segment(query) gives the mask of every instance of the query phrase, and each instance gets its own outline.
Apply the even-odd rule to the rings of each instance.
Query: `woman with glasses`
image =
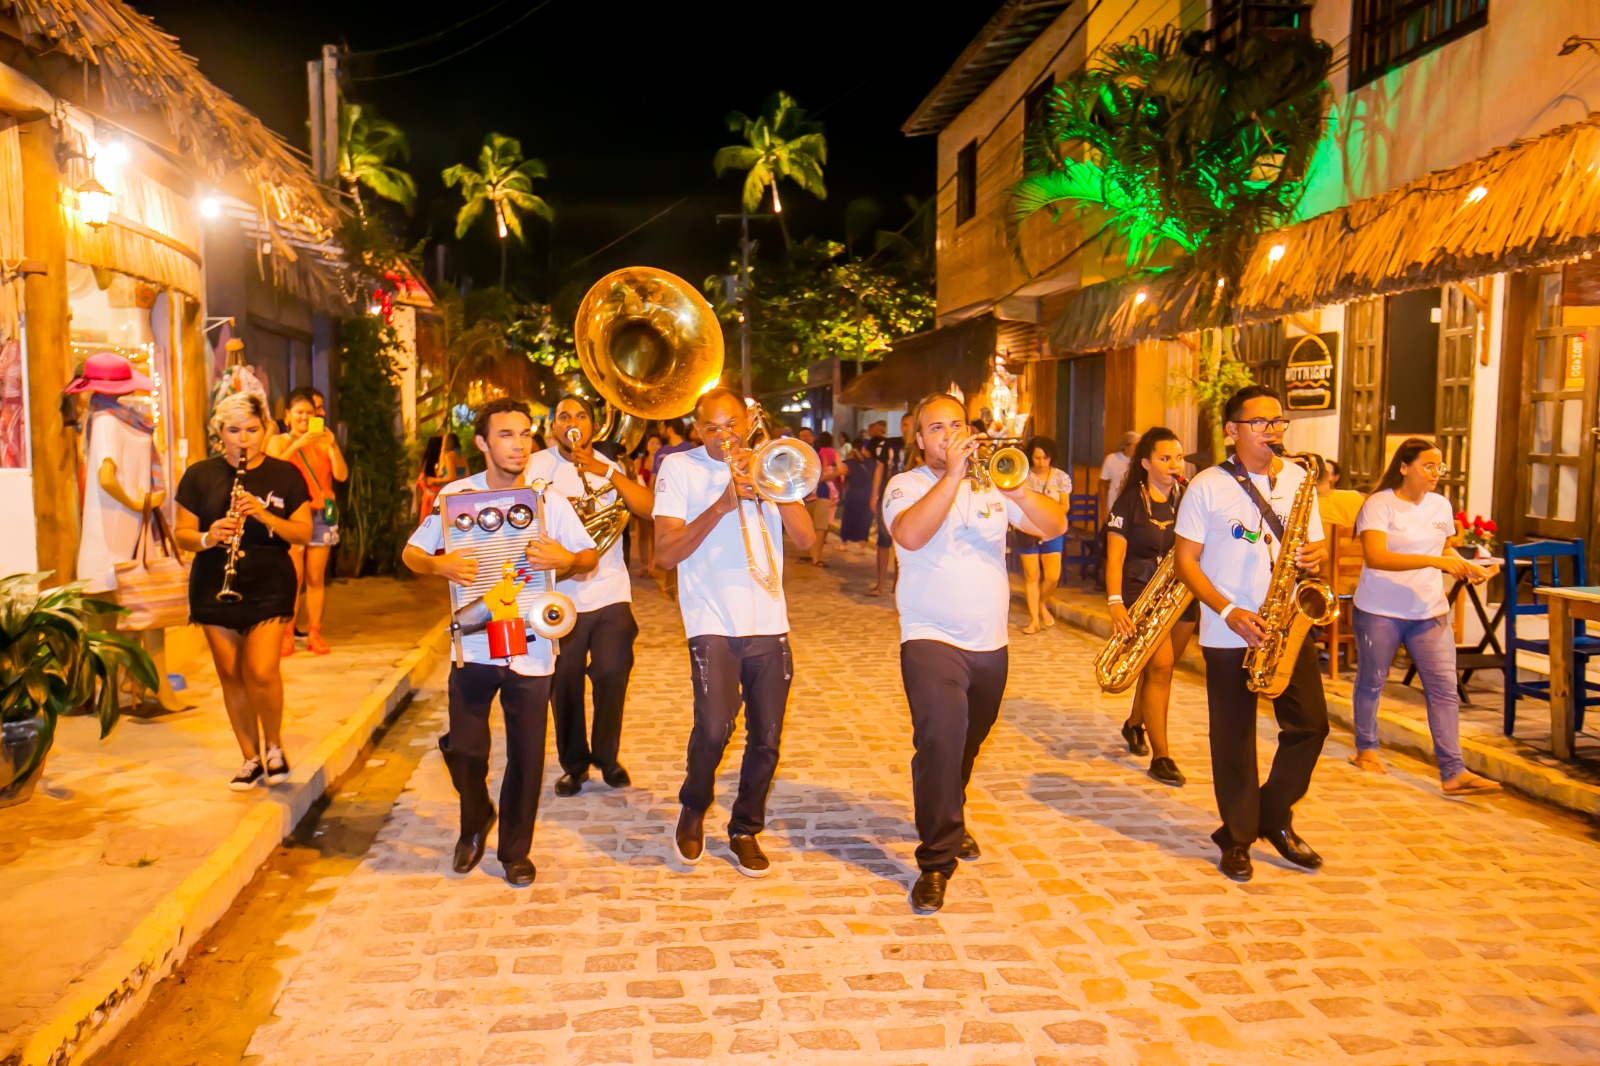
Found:
[[[1443,792],[1454,794],[1499,790],[1499,784],[1466,770],[1459,749],[1459,704],[1454,633],[1449,620],[1443,573],[1478,585],[1492,575],[1492,569],[1479,566],[1445,548],[1455,531],[1454,509],[1448,499],[1434,490],[1447,471],[1440,450],[1426,439],[1411,438],[1399,445],[1379,485],[1360,510],[1355,528],[1362,541],[1364,564],[1354,596],[1354,628],[1358,649],[1357,676],[1352,693],[1357,754],[1349,760],[1364,771],[1386,773],[1378,754],[1377,713],[1380,694],[1400,645],[1405,645],[1421,679]]]

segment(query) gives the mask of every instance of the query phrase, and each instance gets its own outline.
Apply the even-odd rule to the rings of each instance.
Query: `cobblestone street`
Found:
[[[747,880],[730,867],[723,830],[740,741],[726,758],[703,865],[682,869],[668,848],[690,719],[686,659],[676,609],[653,587],[639,586],[635,604],[642,630],[622,752],[636,787],[614,793],[592,778],[579,798],[555,799],[553,754],[533,854],[539,878],[530,890],[508,888],[492,855],[465,879],[446,872],[455,832],[455,800],[437,751],[427,751],[366,861],[323,894],[307,925],[285,935],[293,954],[273,1020],[255,1033],[249,1060],[288,1066],[693,1061],[819,1063],[1246,1063],[1351,1060],[1381,1063],[1592,1063],[1600,1060],[1600,845],[1590,827],[1513,798],[1445,800],[1429,767],[1396,756],[1389,779],[1373,779],[1345,764],[1346,739],[1333,736],[1296,826],[1328,859],[1321,873],[1305,874],[1258,847],[1254,882],[1235,886],[1216,873],[1203,692],[1194,675],[1178,674],[1173,715],[1176,758],[1191,782],[1177,791],[1149,780],[1116,734],[1127,701],[1098,692],[1089,665],[1098,645],[1064,626],[1013,641],[1008,701],[975,773],[967,811],[984,858],[959,870],[942,913],[917,918],[905,898],[913,877],[908,722],[900,689],[892,601],[862,596],[867,562],[836,555],[830,571],[792,565],[789,584],[796,676],[766,843],[776,868],[766,881]]]

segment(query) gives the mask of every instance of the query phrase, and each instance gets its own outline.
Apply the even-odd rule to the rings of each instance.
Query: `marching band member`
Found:
[[[1306,792],[1329,728],[1315,642],[1308,639],[1301,646],[1289,687],[1272,702],[1279,727],[1279,744],[1266,783],[1260,783],[1256,751],[1257,695],[1247,687],[1246,650],[1259,644],[1266,632],[1258,611],[1271,589],[1274,562],[1297,491],[1307,474],[1300,466],[1274,454],[1288,426],[1279,397],[1271,389],[1252,385],[1235,392],[1224,407],[1224,433],[1236,444],[1233,459],[1199,473],[1184,493],[1177,517],[1176,570],[1201,604],[1200,642],[1205,660],[1214,786],[1223,825],[1211,835],[1221,850],[1219,870],[1232,881],[1250,881],[1253,871],[1249,848],[1264,836],[1288,862],[1312,870],[1324,861],[1292,828],[1292,807]],[[1317,570],[1326,555],[1321,520],[1314,505],[1310,509],[1305,544],[1295,562],[1304,570]]]
[[[632,781],[618,760],[624,705],[634,659],[634,641],[639,631],[631,610],[631,582],[620,536],[591,571],[559,580],[556,590],[570,597],[577,611],[574,629],[562,639],[554,673],[552,703],[558,756],[563,772],[554,785],[556,796],[575,796],[581,789],[591,765],[600,770],[604,782],[613,789],[627,787]],[[631,513],[648,517],[653,503],[653,493],[592,447],[595,430],[592,407],[581,397],[566,395],[555,404],[551,425],[555,444],[528,460],[525,482],[544,481],[571,501],[580,501],[592,490],[603,507],[620,498]],[[593,725],[585,729],[585,676],[593,687]]]
[[[883,514],[899,555],[901,574],[895,589],[901,627],[901,671],[912,720],[915,753],[912,762],[915,819],[921,843],[915,854],[921,873],[911,891],[911,904],[918,913],[931,913],[942,907],[947,883],[959,859],[977,859],[980,850],[964,824],[965,792],[979,749],[997,718],[1008,674],[1007,623],[1010,594],[1005,561],[1008,524],[1047,540],[1066,531],[1065,513],[1049,497],[1021,486],[1005,492],[990,485],[976,491],[967,477],[969,461],[982,441],[967,424],[961,402],[939,393],[918,403],[912,424],[922,465],[892,477],[884,492]]]
[[[1176,541],[1174,526],[1182,491],[1183,449],[1177,435],[1165,427],[1154,427],[1138,439],[1124,484],[1112,505],[1108,522],[1106,584],[1113,629],[1124,639],[1135,636],[1135,628],[1129,612]],[[1131,714],[1120,730],[1131,754],[1152,756],[1148,774],[1157,781],[1181,788],[1187,780],[1169,755],[1167,717],[1173,669],[1195,631],[1199,609],[1192,601],[1173,625],[1168,638],[1155,649],[1138,680]]]
[[[654,508],[657,564],[664,569],[678,568],[678,598],[687,637],[694,692],[694,720],[688,746],[686,776],[679,794],[681,810],[672,841],[676,856],[687,865],[697,864],[704,855],[704,817],[714,798],[715,774],[731,736],[742,699],[747,733],[738,792],[729,821],[730,847],[737,870],[750,877],[765,877],[771,866],[755,837],[764,829],[766,804],[778,761],[783,721],[793,671],[785,596],[782,586],[783,533],[802,551],[810,549],[816,532],[803,502],[777,504],[761,499],[747,469],[734,473],[729,464],[747,462],[751,415],[739,393],[719,386],[700,396],[694,415],[703,446],[664,457],[659,470]]]
[[[466,634],[461,641],[466,664],[452,666],[448,687],[448,731],[438,742],[460,801],[460,835],[454,849],[453,870],[468,874],[481,859],[497,815],[489,797],[487,782],[491,748],[489,710],[496,693],[500,698],[508,751],[500,797],[498,854],[506,882],[517,888],[533,883],[537,871],[529,857],[544,766],[547,716],[557,649],[529,631],[527,652],[504,663],[491,658],[487,633]],[[475,420],[474,443],[487,459],[486,471],[448,484],[440,493],[518,488],[533,447],[532,422],[524,403],[504,397],[485,404]],[[546,492],[544,507],[545,528],[529,540],[525,555],[531,567],[567,577],[593,569],[597,562],[596,546],[561,492]],[[460,551],[443,553],[443,521],[437,511],[425,517],[403,551],[403,562],[416,573],[440,576],[465,587],[477,578],[478,559]]]

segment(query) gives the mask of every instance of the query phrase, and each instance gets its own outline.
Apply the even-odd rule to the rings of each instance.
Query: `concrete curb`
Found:
[[[1469,769],[1541,802],[1590,817],[1600,817],[1600,788],[1571,778],[1557,768],[1549,767],[1468,736],[1460,740],[1463,760]],[[1426,722],[1380,708],[1378,718],[1380,744],[1434,764],[1433,743]],[[1097,637],[1107,638],[1111,635],[1110,613],[1052,599],[1048,606],[1058,620]],[[1329,692],[1327,699],[1330,721],[1347,732],[1353,732],[1353,708],[1349,700]],[[1178,667],[1204,675],[1203,661],[1197,645],[1191,643]],[[1022,600],[1020,587],[1013,585],[1013,600]]]
[[[369,692],[352,718],[321,741],[306,757],[297,761],[288,789],[278,789],[258,803],[192,874],[153,907],[128,938],[74,988],[27,1039],[16,1062],[20,1066],[69,1066],[79,1063],[112,1039],[141,1009],[155,984],[181,962],[200,936],[220,919],[262,864],[312,808],[348,772],[378,731],[413,693],[448,650],[448,620],[441,620],[400,660],[390,674]]]

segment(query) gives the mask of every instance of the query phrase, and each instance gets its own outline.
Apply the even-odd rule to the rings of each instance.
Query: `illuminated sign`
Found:
[[[1332,332],[1289,338],[1292,344],[1285,366],[1285,402],[1289,411],[1326,411],[1335,409],[1336,360],[1339,334]]]

